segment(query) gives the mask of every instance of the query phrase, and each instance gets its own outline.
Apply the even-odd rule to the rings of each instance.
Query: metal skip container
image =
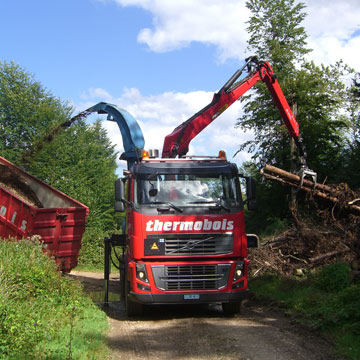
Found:
[[[46,252],[54,258],[59,269],[64,272],[68,272],[77,265],[79,251],[81,247],[82,236],[85,230],[86,218],[89,212],[88,207],[65,194],[48,185],[0,156],[0,238],[5,240],[11,237],[18,239],[27,238],[38,235]]]

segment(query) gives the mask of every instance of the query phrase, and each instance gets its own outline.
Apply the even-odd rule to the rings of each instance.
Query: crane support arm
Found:
[[[234,74],[217,93],[215,93],[211,103],[180,125],[170,134],[165,137],[162,155],[163,158],[182,157],[188,152],[189,143],[196,136],[207,126],[238,99],[250,89],[259,81],[265,82],[287,128],[291,137],[293,137],[300,150],[300,156],[304,156],[304,151],[299,140],[299,126],[283,93],[278,83],[275,75],[269,63],[265,62],[260,62],[255,56],[247,59],[246,63],[241,69],[237,70]],[[247,77],[237,81],[246,67],[248,72]]]

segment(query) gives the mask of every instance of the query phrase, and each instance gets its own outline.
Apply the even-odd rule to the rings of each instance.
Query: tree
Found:
[[[302,12],[305,6],[301,3],[294,5],[294,0],[251,0],[246,3],[253,14],[249,21],[248,31],[250,32],[249,49],[270,61],[278,77],[279,82],[290,106],[294,110],[307,149],[309,165],[316,169],[320,176],[331,176],[337,172],[330,171],[338,166],[340,155],[340,149],[344,142],[344,133],[347,129],[347,122],[340,110],[345,108],[346,89],[342,81],[343,77],[353,71],[341,62],[328,66],[317,66],[312,62],[307,62],[304,57],[310,50],[306,48],[306,33],[301,24],[306,14]],[[265,85],[261,83],[256,86],[256,92],[240,100],[246,102],[244,109],[244,114],[238,121],[238,126],[246,130],[250,129],[255,130],[255,139],[242,145],[241,149],[248,147],[254,154],[253,158],[260,166],[266,163],[272,163],[279,167],[289,169],[291,160],[290,139],[286,129],[282,124],[280,115]]]
[[[91,210],[87,223],[89,227],[95,227],[100,230],[114,229],[113,201],[114,203],[113,184],[116,178],[115,172],[116,168],[116,152],[99,120],[91,125],[87,125],[84,120],[80,120],[69,128],[61,132],[50,143],[45,143],[42,149],[36,156],[33,162],[29,164],[29,170],[45,182],[64,192],[88,206]]]
[[[301,24],[306,16],[303,3],[295,4],[295,0],[249,0],[246,4],[252,13],[247,30],[250,34],[248,49],[263,60],[268,60],[272,65],[284,94],[298,121],[308,155],[308,165],[318,173],[320,178],[326,177],[335,182],[339,177],[339,168],[342,164],[341,148],[344,146],[348,124],[344,111],[347,90],[342,81],[343,77],[353,71],[341,62],[330,66],[317,66],[312,62],[306,61],[305,57],[310,51],[306,45],[307,34]],[[241,145],[240,150],[247,149],[253,154],[252,158],[256,168],[262,167],[266,162],[284,169],[292,169],[293,150],[288,132],[282,122],[278,111],[264,83],[258,83],[255,87],[255,91],[239,100],[245,102],[243,115],[238,119],[237,126],[245,131],[251,129],[254,133],[254,139]],[[271,193],[266,197],[279,199],[275,208],[272,203],[265,204],[267,213],[274,217],[282,217],[288,202],[288,190],[277,186],[268,184],[259,191]]]
[[[248,49],[256,54],[260,59],[269,61],[277,75],[283,91],[291,107],[295,107],[293,82],[296,72],[296,66],[310,50],[306,48],[306,34],[304,28],[300,25],[306,15],[302,11],[305,6],[301,3],[294,5],[294,0],[278,0],[274,1],[262,0],[249,0],[246,4],[252,13],[247,30],[250,34]],[[240,101],[245,102],[244,114],[238,121],[237,126],[245,130],[255,130],[255,139],[242,145],[239,150],[247,148],[254,153],[253,160],[259,164],[271,161],[276,163],[280,166],[289,166],[290,157],[289,136],[281,121],[281,117],[265,84],[259,82],[255,87],[256,91],[244,97]]]
[[[342,150],[346,145],[346,141],[349,128],[349,121],[347,109],[348,105],[348,89],[342,80],[354,71],[341,61],[332,65],[326,66],[322,65],[318,66],[311,62],[304,62],[301,67],[297,72],[297,77],[294,81],[295,96],[294,99],[297,105],[297,117],[307,150],[308,156],[308,165],[318,173],[320,179],[326,179],[330,182],[335,182],[343,181],[342,176],[342,171],[344,164],[342,154]]]
[[[248,42],[248,47],[251,51],[255,50],[258,57],[261,59],[270,61],[273,67],[276,72],[285,73],[294,71],[294,64],[302,60],[304,55],[312,51],[306,47],[306,42],[307,36],[304,28],[300,25],[307,15],[303,11],[305,5],[301,2],[296,5],[294,0],[250,0],[245,3],[247,7],[252,13],[247,30],[250,34],[250,38]]]
[[[39,82],[35,81],[32,75],[28,73],[18,65],[13,62],[9,63],[0,61],[0,154],[11,161],[21,164],[21,152],[29,150],[35,141],[43,136],[58,124],[66,120],[70,115],[73,109],[67,103],[56,98],[42,86]]]

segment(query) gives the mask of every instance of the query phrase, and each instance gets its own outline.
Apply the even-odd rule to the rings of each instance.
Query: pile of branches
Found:
[[[285,276],[302,275],[316,267],[339,261],[351,263],[356,275],[359,275],[360,251],[360,192],[353,191],[346,184],[330,185],[316,184],[305,178],[301,186],[301,177],[268,165],[262,170],[262,175],[267,179],[277,181],[285,185],[298,189],[300,193],[306,194],[306,201],[309,211],[305,212],[303,208],[301,214],[294,209],[292,214],[294,219],[293,226],[289,229],[270,238],[264,239],[260,248],[249,251],[250,267],[250,275],[256,276],[265,272],[274,272]]]

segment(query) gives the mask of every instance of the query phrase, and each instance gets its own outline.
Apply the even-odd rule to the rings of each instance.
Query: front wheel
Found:
[[[143,311],[143,304],[142,304],[129,300],[129,292],[130,286],[129,281],[125,280],[125,299],[126,313],[128,317],[138,316],[142,315]]]
[[[227,315],[234,315],[240,313],[241,302],[231,302],[229,303],[222,303],[222,305],[223,313]]]

